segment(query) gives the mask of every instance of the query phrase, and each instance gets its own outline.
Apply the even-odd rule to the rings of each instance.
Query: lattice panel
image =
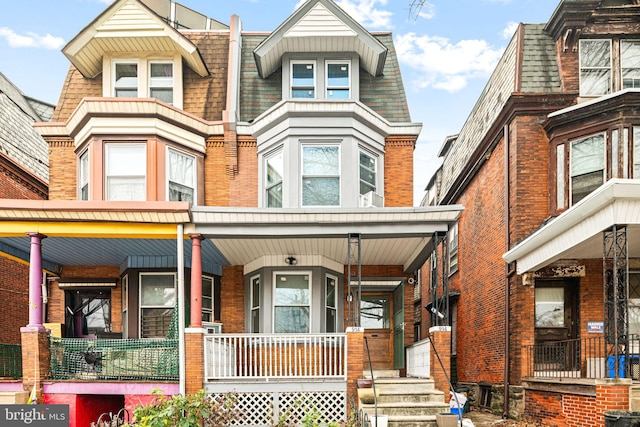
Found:
[[[322,416],[321,421],[327,423],[332,422],[344,421],[346,410],[346,394],[343,392],[287,392],[279,394],[279,401],[278,414],[285,415],[287,424],[299,424],[301,420],[307,412],[316,409]]]
[[[274,418],[273,412],[274,408],[273,401],[273,393],[267,392],[261,393],[236,393],[237,399],[235,408],[240,412],[242,420],[232,423],[233,425],[254,426],[270,426],[274,424],[272,421]],[[225,393],[216,393],[212,394],[213,398],[225,397]]]

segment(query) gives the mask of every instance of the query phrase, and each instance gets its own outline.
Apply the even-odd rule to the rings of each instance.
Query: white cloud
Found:
[[[40,35],[32,32],[28,32],[24,35],[17,34],[9,28],[5,27],[0,27],[0,37],[6,39],[9,46],[16,48],[28,47],[35,48],[42,48],[52,50],[61,48],[64,44],[64,40],[59,37],[55,37],[50,34]]]
[[[513,21],[509,21],[504,29],[502,30],[501,34],[503,39],[507,39],[507,40],[511,39],[517,29],[519,25],[517,22]]]
[[[484,40],[462,40],[454,44],[445,38],[425,35],[419,36],[414,33],[396,36],[395,44],[399,60],[408,67],[412,68],[418,77],[414,83],[421,88],[430,87],[445,90],[449,92],[456,92],[464,88],[470,79],[483,78],[491,74],[503,52],[503,48],[496,48],[490,45]]]

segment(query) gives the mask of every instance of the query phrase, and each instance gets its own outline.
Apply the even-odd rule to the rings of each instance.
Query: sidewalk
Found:
[[[491,427],[505,424],[501,416],[495,415],[489,412],[481,411],[471,411],[463,414],[463,418],[467,418],[473,421],[474,427]]]

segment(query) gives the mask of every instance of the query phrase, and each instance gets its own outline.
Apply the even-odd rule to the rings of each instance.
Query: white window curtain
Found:
[[[107,200],[120,200],[124,201],[131,200],[135,200],[139,201],[146,200],[146,148],[145,144],[124,144],[115,143],[106,145],[106,192]]]

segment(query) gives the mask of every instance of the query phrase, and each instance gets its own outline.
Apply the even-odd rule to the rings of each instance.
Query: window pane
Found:
[[[640,334],[640,272],[635,271],[629,273],[629,333],[636,335]]]
[[[640,41],[629,41],[623,40],[621,43],[621,70],[622,74],[623,88],[640,88]]]
[[[339,175],[339,147],[335,146],[307,146],[303,148],[303,175]]]
[[[580,40],[580,93],[583,95],[601,95],[610,93],[611,89],[611,45],[609,40]]]
[[[303,206],[339,206],[340,204],[339,188],[340,184],[339,178],[305,178],[303,182]]]
[[[564,304],[564,288],[537,288],[535,291],[535,327],[565,327]]]
[[[140,201],[146,199],[145,180],[144,178],[130,177],[107,177],[107,199],[114,201]]]
[[[173,275],[150,275],[141,275],[141,306],[172,307],[175,305],[175,279]]]
[[[145,175],[146,169],[146,148],[145,144],[106,144],[107,162],[107,173],[109,176],[118,175],[122,176]]]
[[[86,150],[80,157],[80,200],[88,200],[89,182],[89,158],[88,153]]]
[[[292,65],[292,87],[314,87],[314,64],[302,64],[298,63]]]
[[[172,63],[150,63],[150,75],[153,80],[159,84],[160,86],[162,82],[165,85],[172,86],[173,68]]]
[[[267,207],[282,207],[282,184],[284,171],[283,170],[283,156],[282,152],[279,152],[267,159],[266,176],[266,187]]]
[[[309,333],[309,311],[308,307],[275,307],[275,312],[274,333]]]
[[[168,334],[172,316],[173,308],[169,309],[161,308],[163,309],[142,309],[141,316],[141,338],[164,338]]]
[[[571,149],[571,181],[572,203],[576,203],[604,183],[604,135],[600,134],[577,141],[572,142]]]
[[[336,288],[336,282],[335,278],[327,277],[326,282],[326,306],[335,308],[336,306],[336,296],[335,292]]]
[[[195,161],[194,157],[171,149],[168,151],[169,157],[169,200],[174,201],[186,201],[193,203],[194,199],[195,175],[195,169],[194,167]]]
[[[276,275],[275,305],[308,305],[310,300],[309,283],[309,275]]]
[[[344,64],[328,64],[327,69],[328,74],[327,81],[327,87],[349,87],[349,64]]]
[[[360,194],[364,194],[370,191],[376,191],[376,162],[374,158],[363,152],[360,152]]]
[[[193,204],[194,199],[193,198],[194,192],[193,188],[187,187],[176,183],[170,182],[169,185],[169,201],[186,201]]]
[[[610,70],[590,69],[592,70],[581,70],[580,81],[580,90],[582,95],[599,95],[608,94],[610,91]]]
[[[252,282],[252,308],[256,308],[260,306],[260,282],[259,278],[255,278]]]
[[[272,187],[267,190],[267,207],[274,208],[278,208],[282,207],[282,184],[279,184]]]
[[[634,172],[633,178],[640,178],[640,127],[633,127],[633,152],[634,168]]]
[[[115,66],[115,97],[137,97],[138,83],[138,67],[136,63],[117,63]]]
[[[166,103],[171,104],[173,103],[173,88],[150,88],[150,96]]]
[[[565,171],[565,150],[564,143],[556,147],[556,160],[557,164],[556,179],[557,183],[556,188],[556,198],[557,208],[561,209],[565,207],[565,178],[566,180]]]
[[[361,326],[368,329],[370,328],[377,329],[387,328],[390,326],[389,315],[389,301],[387,297],[381,296],[368,296],[366,295],[361,298],[360,310]]]

